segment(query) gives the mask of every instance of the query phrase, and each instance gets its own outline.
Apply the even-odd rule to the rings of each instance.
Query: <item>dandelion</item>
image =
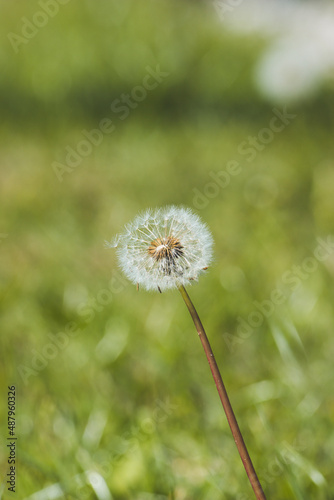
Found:
[[[133,222],[127,225],[124,232],[116,237],[112,243],[107,243],[107,247],[116,247],[121,268],[130,281],[149,290],[161,290],[175,288],[179,290],[192,318],[203,347],[234,439],[251,485],[258,500],[265,500],[265,496],[249,455],[225,388],[221,375],[206,333],[196,310],[186,290],[185,285],[198,278],[201,273],[207,269],[212,259],[212,250],[213,240],[210,232],[206,225],[189,209],[172,206],[163,209],[149,210],[135,218]]]
[[[213,240],[210,232],[205,224],[189,209],[171,206],[163,209],[149,210],[135,218],[132,223],[127,225],[124,233],[116,237],[109,247],[117,247],[117,252],[121,268],[130,281],[139,286],[143,286],[147,290],[165,290],[187,284],[191,281],[197,280],[200,274],[207,269],[212,259],[212,248]]]

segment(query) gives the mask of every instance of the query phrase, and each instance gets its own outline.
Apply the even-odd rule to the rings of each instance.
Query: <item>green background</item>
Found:
[[[266,101],[254,86],[253,69],[269,41],[257,35],[237,36],[225,30],[212,4],[192,1],[69,1],[55,6],[56,12],[24,42],[7,34],[21,35],[26,20],[44,23],[39,2],[1,2],[0,93],[1,121],[1,261],[1,474],[3,498],[42,500],[51,498],[116,500],[252,499],[253,495],[232,438],[207,363],[191,319],[177,291],[160,294],[138,291],[118,272],[115,252],[103,246],[143,209],[173,204],[191,207],[210,226],[215,242],[215,260],[205,277],[188,289],[208,334],[252,458],[268,498],[332,500],[334,493],[332,478],[334,454],[333,341],[334,248],[329,244],[321,261],[313,259],[319,238],[332,243],[333,219],[333,83],[326,81],[312,97],[285,108],[293,116],[280,132],[263,132],[286,104]],[[16,385],[16,434],[17,438],[16,495],[7,492],[7,386]],[[169,74],[122,118],[110,106],[142,83],[150,68]],[[73,167],[66,165],[67,147],[77,150],[86,130],[92,132],[105,119],[112,120],[114,128]],[[244,322],[278,288],[285,296],[281,304],[268,305],[268,319],[257,315],[259,326],[240,329],[240,317]],[[240,145],[259,135],[266,140],[252,155],[240,152]],[[238,172],[224,184],[213,183],[212,174],[225,179],[229,162],[237,162]]]

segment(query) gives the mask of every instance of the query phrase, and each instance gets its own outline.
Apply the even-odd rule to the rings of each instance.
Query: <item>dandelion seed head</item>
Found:
[[[200,218],[189,209],[181,207],[169,206],[169,207],[146,211],[138,216],[130,223],[125,226],[124,232],[116,237],[111,243],[107,243],[107,247],[116,247],[120,266],[127,278],[135,284],[138,284],[147,290],[164,290],[187,284],[191,281],[197,280],[199,276],[209,265],[212,259],[212,249],[213,241],[210,231]]]

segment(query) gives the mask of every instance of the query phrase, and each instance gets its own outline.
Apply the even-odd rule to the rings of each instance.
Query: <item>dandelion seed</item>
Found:
[[[197,280],[199,276],[209,265],[211,261],[213,240],[210,232],[200,218],[189,209],[172,206],[153,210],[148,210],[134,219],[132,223],[126,225],[124,232],[116,237],[113,243],[107,243],[107,247],[116,247],[120,265],[124,273],[137,287],[142,286],[147,290],[157,290],[161,291],[187,284],[193,280]]]
[[[113,242],[107,243],[107,247],[116,247],[120,264],[126,276],[136,285],[138,290],[140,285],[149,290],[157,290],[161,293],[163,289],[178,288],[191,316],[202,344],[233,436],[251,485],[258,500],[266,500],[265,496],[250,458],[230,402],[217,364],[206,333],[196,310],[185,288],[185,284],[198,279],[199,275],[207,269],[212,257],[212,250],[213,240],[210,232],[205,224],[189,209],[172,206],[161,209],[149,210],[135,218],[133,222],[127,225],[124,232],[116,237]]]

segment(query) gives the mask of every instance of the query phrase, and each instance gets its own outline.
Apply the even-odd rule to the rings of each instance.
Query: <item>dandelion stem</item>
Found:
[[[242,461],[257,500],[266,500],[263,490],[256,473],[247,449],[242,435],[230,402],[218,367],[208,339],[203,326],[196,310],[186,290],[182,284],[178,288],[187,306],[194,323],[202,344],[220,397],[231,431]]]

